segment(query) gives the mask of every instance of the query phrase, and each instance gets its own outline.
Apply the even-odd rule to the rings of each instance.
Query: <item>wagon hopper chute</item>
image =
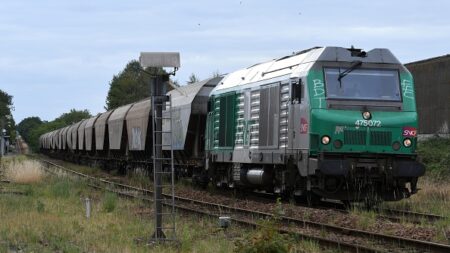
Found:
[[[174,157],[177,164],[193,168],[203,166],[204,150],[204,140],[208,102],[209,93],[213,90],[223,77],[215,77],[203,81],[188,85],[182,86],[167,93],[172,98],[172,128]],[[163,131],[169,131],[170,123],[166,118],[163,122]],[[163,135],[163,145],[169,145],[170,139],[167,135]],[[166,109],[163,113],[163,117],[168,118],[170,115]],[[168,146],[163,146],[163,150],[168,150]]]

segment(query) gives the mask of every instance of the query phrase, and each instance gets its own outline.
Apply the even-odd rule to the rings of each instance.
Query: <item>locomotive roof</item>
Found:
[[[305,75],[315,62],[351,62],[358,60],[366,63],[401,64],[395,56],[387,49],[381,49],[377,48],[369,51],[358,54],[359,50],[340,47],[315,47],[310,49],[304,50],[290,55],[275,59],[232,72],[225,77],[213,91],[212,94],[218,94],[226,91],[231,88],[248,84],[273,80],[274,82],[278,78],[285,76],[293,78]]]

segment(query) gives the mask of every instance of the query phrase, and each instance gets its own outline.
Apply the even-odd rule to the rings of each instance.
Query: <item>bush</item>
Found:
[[[271,219],[263,220],[258,223],[258,229],[241,239],[235,242],[235,253],[285,253],[289,252],[292,247],[292,242],[288,235],[281,234],[278,232],[279,222],[284,212],[282,209],[282,207],[280,199],[277,199],[277,205],[275,209],[274,217]]]
[[[450,139],[446,138],[442,138],[436,137],[419,143],[417,151],[421,160],[425,164],[428,174],[438,179],[445,178],[450,174]]]
[[[259,226],[256,231],[235,242],[235,253],[285,253],[289,252],[290,247],[291,243],[286,235],[280,234],[277,230],[277,221],[270,219],[272,220],[266,220],[259,222]]]

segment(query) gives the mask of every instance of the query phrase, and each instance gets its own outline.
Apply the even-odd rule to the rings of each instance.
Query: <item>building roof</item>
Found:
[[[437,62],[441,61],[450,60],[450,54],[446,54],[446,55],[434,57],[417,61],[412,62],[404,64],[407,66],[408,65],[414,65],[428,63],[433,62]]]

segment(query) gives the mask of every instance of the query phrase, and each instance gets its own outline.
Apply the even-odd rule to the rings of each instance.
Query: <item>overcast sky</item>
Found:
[[[112,76],[120,72],[130,60],[137,59],[141,51],[179,51],[181,55],[181,67],[175,78],[183,85],[192,72],[202,79],[211,76],[213,72],[227,73],[263,61],[315,46],[353,46],[367,50],[378,47],[390,49],[401,61],[405,63],[450,53],[450,1],[417,0],[403,1],[346,1],[292,0],[264,1],[258,0],[207,1],[97,0],[78,1],[50,0],[0,0],[0,88],[14,96],[14,117],[17,122],[28,116],[38,116],[45,120],[52,120],[72,108],[87,109],[93,114],[104,111],[105,100]]]

